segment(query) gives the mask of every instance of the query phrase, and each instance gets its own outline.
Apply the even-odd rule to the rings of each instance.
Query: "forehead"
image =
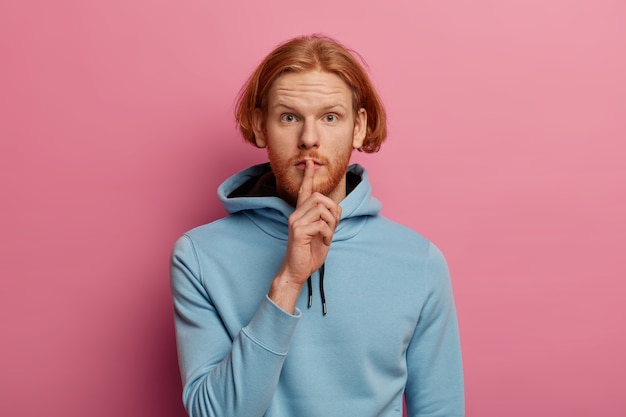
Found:
[[[313,70],[309,71],[296,73],[290,72],[283,74],[276,79],[270,88],[268,97],[270,106],[278,105],[313,104],[319,103],[320,104],[336,103],[351,108],[352,94],[348,85],[336,74],[324,71]]]

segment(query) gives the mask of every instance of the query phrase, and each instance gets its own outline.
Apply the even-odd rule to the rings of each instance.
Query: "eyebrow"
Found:
[[[344,104],[340,103],[336,103],[334,104],[327,105],[322,108],[325,112],[326,111],[338,108],[345,110],[343,111],[348,111],[348,109]],[[284,108],[288,110],[296,111],[297,109],[283,102],[278,102],[273,105],[272,108],[276,109],[277,108]]]

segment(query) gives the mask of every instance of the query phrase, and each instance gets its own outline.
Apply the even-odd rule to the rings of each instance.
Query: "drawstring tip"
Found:
[[[324,317],[327,313],[325,298],[323,281],[324,279],[324,271],[326,265],[322,264],[319,274],[320,274],[320,290],[322,305],[323,313]],[[313,300],[312,287],[312,281],[311,276],[307,279],[308,295],[308,308],[312,307]]]
[[[324,286],[325,264],[322,264],[322,265],[319,272],[319,283],[321,299],[322,303],[323,313],[324,317],[327,314],[325,297],[324,288]]]
[[[312,306],[312,301],[313,297],[312,290],[312,281],[310,276],[307,281],[308,293],[308,308],[311,308]]]

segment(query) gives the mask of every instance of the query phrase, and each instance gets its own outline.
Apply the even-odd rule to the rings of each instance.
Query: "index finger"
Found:
[[[301,185],[299,190],[296,207],[300,206],[303,202],[311,196],[313,192],[313,182],[315,168],[313,160],[306,160],[306,163],[303,177]]]

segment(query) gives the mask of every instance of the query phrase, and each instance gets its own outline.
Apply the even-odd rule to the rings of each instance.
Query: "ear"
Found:
[[[258,148],[266,148],[267,144],[265,125],[265,121],[261,109],[257,108],[254,112],[254,125],[255,143]]]
[[[365,108],[360,108],[355,116],[355,120],[353,132],[353,148],[358,149],[362,147],[366,135],[367,127],[367,113]]]

